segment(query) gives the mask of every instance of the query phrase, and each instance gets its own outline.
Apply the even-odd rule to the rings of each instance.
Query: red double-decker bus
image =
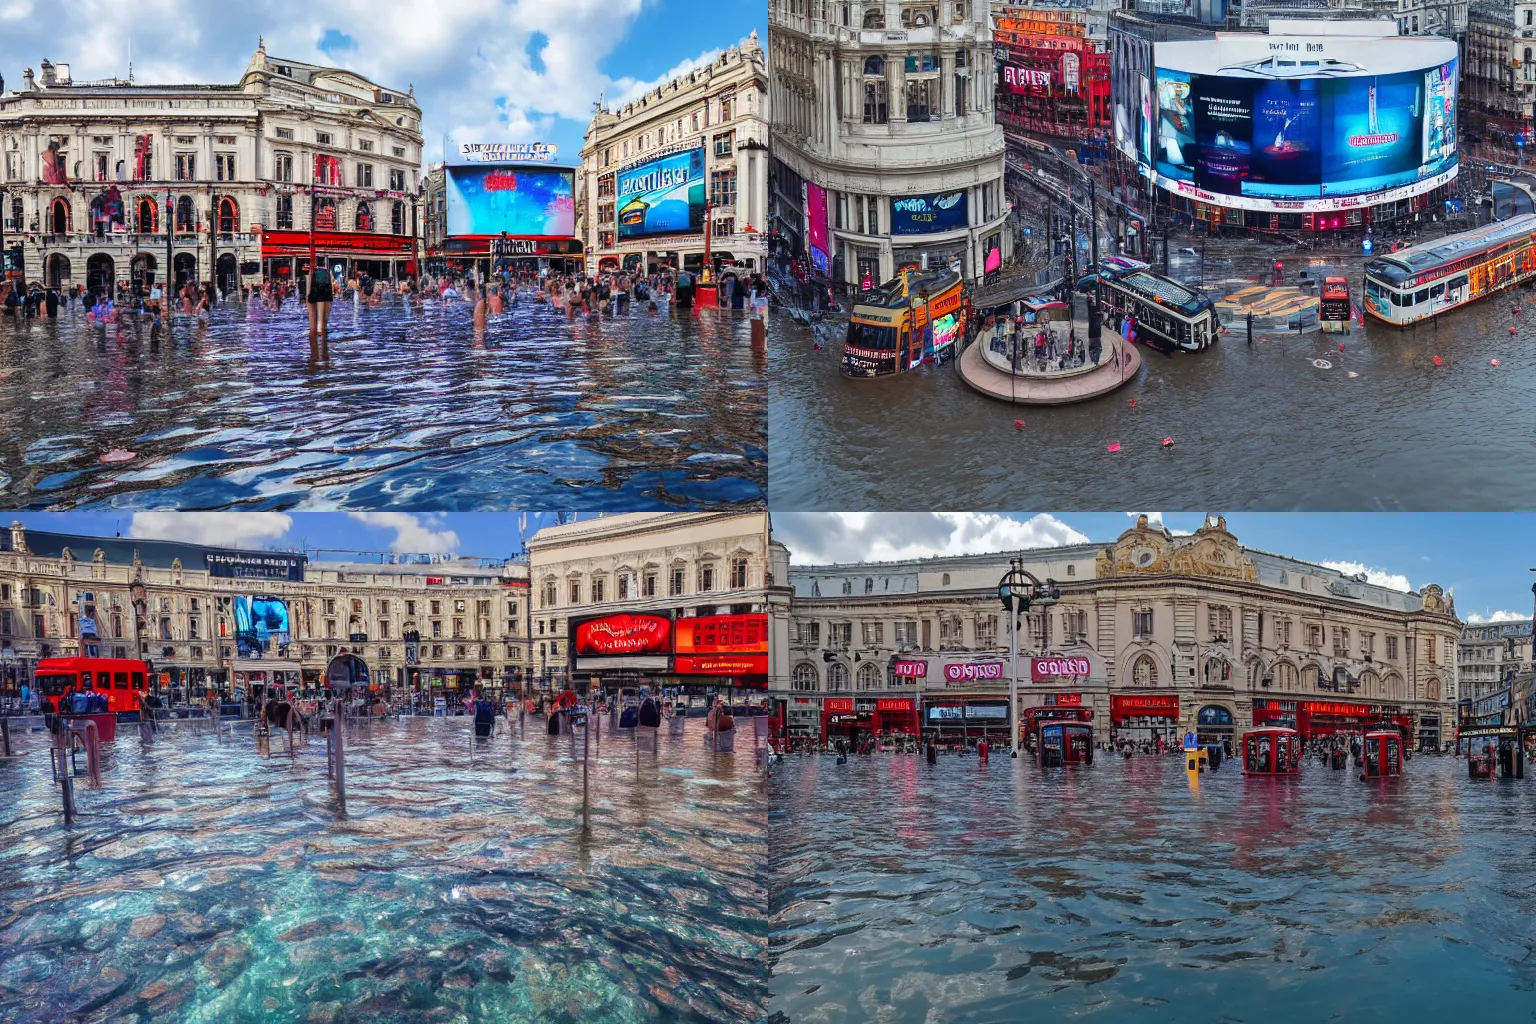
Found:
[[[36,685],[43,695],[56,700],[66,692],[82,689],[95,691],[105,696],[112,713],[139,711],[140,697],[147,692],[149,680],[149,666],[141,660],[79,657],[44,658],[38,664],[34,675]]]

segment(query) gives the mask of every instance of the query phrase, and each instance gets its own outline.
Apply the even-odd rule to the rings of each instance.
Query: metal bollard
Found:
[[[344,752],[345,708],[339,698],[334,698],[333,711],[334,719],[332,733],[334,745],[334,771],[335,789],[339,808],[344,811],[346,798],[345,787],[345,756]]]
[[[9,717],[0,718],[0,757],[9,758],[14,757],[10,735]]]
[[[61,783],[61,791],[65,824],[72,825],[75,818],[75,808],[73,782],[69,759],[69,746],[71,742],[69,731],[61,722],[56,722],[57,730],[54,734],[54,744],[51,754],[55,761],[56,772]]]

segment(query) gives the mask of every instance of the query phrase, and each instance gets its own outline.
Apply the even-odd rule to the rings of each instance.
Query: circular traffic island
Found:
[[[956,365],[961,378],[974,390],[997,399],[1023,405],[1062,405],[1094,399],[1110,393],[1134,378],[1142,365],[1139,350],[1106,324],[1102,334],[1103,348],[1098,362],[1074,366],[1042,368],[1040,361],[1028,355],[1016,362],[1009,347],[1000,351],[993,347],[994,332],[985,332],[960,355]]]

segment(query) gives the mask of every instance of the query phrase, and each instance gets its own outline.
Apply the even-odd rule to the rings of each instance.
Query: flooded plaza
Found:
[[[761,780],[751,746],[719,755],[705,748],[703,721],[693,721],[637,757],[631,729],[593,735],[584,813],[582,735],[547,736],[542,718],[529,717],[525,732],[502,723],[491,740],[470,740],[471,718],[378,720],[349,726],[344,814],[330,797],[325,741],[314,736],[291,757],[282,738],[261,746],[246,725],[218,742],[210,731],[163,734],[146,743],[131,723],[104,749],[102,789],[77,788],[80,818],[65,828],[41,733],[20,737],[24,756],[0,763],[0,860],[0,1019],[12,1024],[53,1021],[219,1022],[362,1021],[730,1022],[759,1019],[765,1002],[766,846]]]
[[[1017,407],[968,388],[951,363],[875,380],[846,379],[839,372],[842,333],[818,350],[807,327],[793,324],[770,334],[771,501],[793,508],[886,509],[1035,507],[1061,509],[1152,506],[1386,510],[1513,509],[1536,501],[1530,474],[1536,391],[1536,306],[1512,313],[1533,295],[1519,288],[1403,331],[1374,321],[1347,334],[1258,335],[1250,347],[1240,327],[1203,352],[1170,358],[1146,349],[1137,377],[1104,397],[1072,405]],[[1204,281],[1258,274],[1260,266],[1210,257],[1205,264]],[[1339,271],[1349,276],[1358,303],[1363,259],[1332,259],[1307,268],[1316,276]],[[1182,253],[1170,261],[1170,276],[1191,283],[1202,278],[1198,257]],[[1285,252],[1292,270],[1303,263]]]
[[[0,402],[12,424],[0,449],[0,491],[11,508],[346,509],[427,508],[456,511],[579,505],[596,511],[760,505],[766,494],[766,353],[753,348],[748,316],[717,309],[571,318],[525,295],[522,302],[477,331],[469,304],[336,305],[327,348],[311,352],[305,308],[290,301],[279,311],[216,306],[207,322],[182,315],[156,329],[151,318],[124,314],[115,324],[90,323],[78,305],[55,320],[0,321]]]
[[[1091,766],[1043,771],[1002,751],[989,760],[945,755],[932,767],[913,754],[854,757],[841,766],[831,756],[787,757],[771,785],[773,1021],[779,1024],[858,1020],[939,1024],[1084,1016],[1107,1021],[1529,1018],[1536,988],[1536,901],[1528,870],[1536,797],[1530,781],[1471,782],[1463,759],[1415,756],[1400,779],[1362,782],[1356,769],[1331,771],[1309,757],[1299,778],[1249,778],[1232,762],[1190,784],[1181,757],[1100,755]]]

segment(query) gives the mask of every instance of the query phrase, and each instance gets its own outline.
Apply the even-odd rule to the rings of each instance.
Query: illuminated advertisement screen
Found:
[[[1216,42],[1160,44],[1157,50],[1152,167],[1164,188],[1217,204],[1257,210],[1323,210],[1363,204],[1353,198],[1369,195],[1371,204],[1417,194],[1450,180],[1456,171],[1455,106],[1457,63],[1449,40],[1404,38],[1302,39],[1286,44],[1236,37]],[[1361,63],[1381,53],[1380,70]]]
[[[937,318],[933,321],[933,347],[936,352],[941,352],[955,340],[958,332],[957,314],[951,313]]]
[[[806,185],[807,195],[808,239],[812,262],[820,272],[827,273],[828,269],[830,247],[828,237],[827,196],[825,189],[808,181]]]
[[[907,235],[937,233],[965,228],[968,224],[967,193],[963,190],[892,199],[891,233],[895,235]]]
[[[703,231],[706,207],[706,185],[703,147],[659,157],[617,173],[618,234],[620,239]]]
[[[449,166],[446,170],[447,231],[450,236],[504,234],[524,238],[572,237],[575,232],[574,171],[568,168],[499,164],[478,164],[471,166]]]
[[[236,596],[233,602],[236,635],[239,657],[249,657],[266,651],[270,642],[285,646],[290,640],[290,626],[287,605],[281,598],[267,596]]]

